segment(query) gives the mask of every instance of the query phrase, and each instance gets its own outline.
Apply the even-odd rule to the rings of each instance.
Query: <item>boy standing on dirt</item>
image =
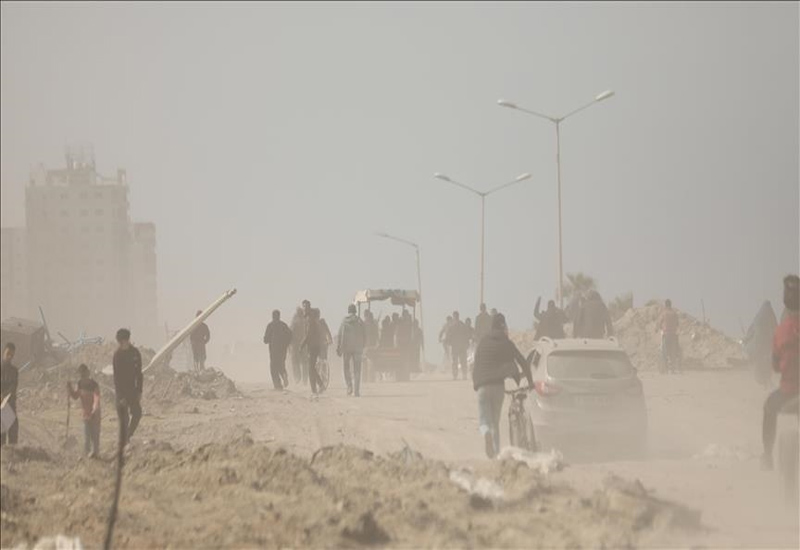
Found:
[[[113,357],[113,370],[117,407],[123,441],[123,444],[127,444],[138,426],[142,413],[140,402],[143,388],[142,360],[140,353],[130,342],[130,332],[127,328],[117,330],[116,339],[119,345]]]
[[[776,330],[773,341],[773,367],[775,371],[781,373],[780,387],[769,395],[764,405],[762,433],[764,452],[761,460],[762,468],[770,471],[773,467],[773,459],[772,455],[776,433],[777,417],[783,406],[790,400],[798,395],[800,371],[800,278],[796,275],[790,275],[784,278],[784,304],[786,308],[786,315]]]
[[[67,390],[71,398],[81,400],[85,438],[84,451],[89,458],[97,458],[99,454],[99,444],[101,420],[100,401],[100,391],[98,383],[90,377],[89,367],[85,364],[81,364],[78,368],[79,380],[74,390],[70,382],[67,382]]]
[[[14,344],[10,342],[6,344],[3,350],[2,362],[0,364],[0,402],[8,397],[8,401],[7,405],[13,412],[16,418],[6,434],[5,431],[0,437],[0,445],[9,444],[16,445],[18,441],[19,425],[18,417],[16,417],[17,409],[16,403],[18,383],[18,368],[12,364],[16,349]]]

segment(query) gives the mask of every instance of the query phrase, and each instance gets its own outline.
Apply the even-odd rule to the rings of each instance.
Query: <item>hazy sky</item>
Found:
[[[609,88],[617,94],[562,124],[564,269],[594,275],[606,300],[631,290],[638,305],[652,298],[671,297],[677,306],[699,316],[701,298],[712,323],[738,336],[740,318],[746,326],[764,298],[780,304],[781,277],[799,268],[798,3],[621,4],[511,3],[230,3],[44,4],[2,3],[2,226],[24,224],[24,188],[31,165],[61,166],[66,143],[92,142],[101,173],[127,167],[133,219],[157,224],[160,319],[177,327],[228,287],[240,293],[211,318],[212,343],[260,339],[273,307],[288,313],[305,297],[320,307],[335,331],[357,288],[417,286],[413,249],[372,236],[382,230],[420,243],[427,337],[433,340],[446,314],[456,308],[473,317],[478,305],[480,203],[476,197],[432,178],[437,170],[484,190],[531,171],[532,179],[487,200],[486,302],[506,313],[512,327],[529,326],[536,296],[552,297],[557,277],[555,132],[552,124],[496,105],[498,97],[560,116]]]

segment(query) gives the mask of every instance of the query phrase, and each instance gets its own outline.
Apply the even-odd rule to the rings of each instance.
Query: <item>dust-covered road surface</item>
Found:
[[[528,478],[486,460],[477,430],[477,404],[471,381],[453,381],[444,375],[429,374],[407,383],[384,382],[362,385],[362,398],[346,397],[340,368],[333,367],[331,387],[318,401],[310,401],[308,388],[292,384],[287,392],[274,392],[268,384],[241,384],[242,398],[215,400],[184,400],[169,406],[145,406],[146,414],[136,435],[125,479],[117,541],[119,546],[334,546],[382,543],[391,546],[618,546],[622,545],[739,548],[798,548],[798,512],[783,505],[777,474],[759,470],[761,407],[766,394],[745,371],[688,372],[681,375],[642,374],[648,405],[650,451],[646,459],[597,462],[576,457],[563,471]],[[52,457],[40,464],[3,451],[4,516],[3,547],[61,532],[99,542],[110,486],[111,462],[86,463],[77,453],[58,450],[64,421],[54,409],[26,419],[22,402],[22,441],[48,450]],[[701,511],[702,529],[666,529],[647,537],[641,528],[601,514],[598,494],[610,473],[626,480],[638,480],[654,496]],[[438,466],[407,465],[397,457],[406,445],[426,458],[443,463],[451,470],[464,467],[498,481],[509,495],[524,487],[524,497],[487,515],[474,511],[475,503],[435,504],[456,489],[437,473]],[[107,406],[103,425],[105,454],[110,458],[117,423]],[[379,457],[396,456],[384,464],[363,457],[357,449],[367,449]],[[393,524],[388,513],[392,506],[413,520]],[[272,495],[268,506],[239,487],[246,482],[248,490]],[[38,478],[49,493],[25,497]],[[399,493],[380,493],[388,475],[390,485],[406,487]],[[352,446],[324,452],[310,460],[319,448],[341,444]],[[507,443],[507,401],[502,422],[503,444]],[[281,488],[266,486],[267,480],[282,480]],[[409,509],[413,506],[427,511],[417,518]],[[306,484],[326,486],[318,495]],[[55,470],[63,482],[46,479]],[[49,509],[46,523],[36,516]],[[370,501],[371,513],[364,513],[364,501]],[[162,522],[154,523],[153,511],[161,515]],[[553,489],[562,484],[575,493]],[[187,470],[192,463],[206,466]],[[139,501],[152,500],[151,508]]]

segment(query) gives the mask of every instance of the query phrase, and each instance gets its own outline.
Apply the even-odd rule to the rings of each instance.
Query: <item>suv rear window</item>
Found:
[[[625,351],[588,350],[584,351],[575,350],[551,353],[547,360],[547,370],[550,376],[561,379],[595,379],[624,378],[633,375],[633,367]]]

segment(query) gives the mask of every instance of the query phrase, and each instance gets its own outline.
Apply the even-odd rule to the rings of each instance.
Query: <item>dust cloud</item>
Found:
[[[800,269],[800,48],[797,4],[620,5],[543,3],[361,4],[40,4],[3,1],[0,124],[2,391],[0,534],[2,548],[480,547],[493,548],[798,548],[800,541],[796,397],[798,358],[796,274]],[[764,412],[779,410],[771,462],[762,439]]]

